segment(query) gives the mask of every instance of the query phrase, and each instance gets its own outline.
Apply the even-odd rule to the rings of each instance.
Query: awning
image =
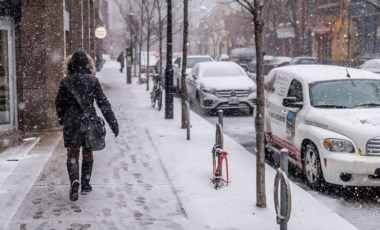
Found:
[[[322,27],[318,28],[315,28],[313,31],[315,35],[322,35],[332,33],[332,30],[328,27]]]

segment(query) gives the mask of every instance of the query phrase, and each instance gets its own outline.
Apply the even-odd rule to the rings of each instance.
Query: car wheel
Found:
[[[275,166],[276,164],[273,150],[271,148],[267,147],[267,143],[268,144],[266,140],[265,140],[264,144],[265,160],[266,160],[268,164]]]
[[[250,107],[248,111],[249,115],[253,115],[254,111],[254,110],[253,106],[251,109]]]
[[[180,83],[179,79],[177,79],[176,94],[177,97],[180,97],[181,95]]]
[[[319,189],[321,185],[324,180],[322,171],[320,159],[317,147],[314,144],[310,143],[311,144],[307,144],[304,150],[303,159],[303,174],[304,174],[307,185],[313,189]]]
[[[208,110],[203,108],[201,105],[201,103],[202,103],[200,98],[197,92],[196,100],[197,98],[197,103],[199,110],[200,115],[207,115],[208,111]]]

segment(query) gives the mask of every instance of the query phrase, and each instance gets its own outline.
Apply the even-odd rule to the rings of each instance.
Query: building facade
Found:
[[[101,61],[101,40],[95,38],[94,32],[97,26],[101,25],[99,10],[101,0],[5,0],[0,2],[0,123],[0,132],[5,136],[17,133],[50,129],[58,126],[55,108],[55,97],[61,80],[64,76],[62,64],[66,56],[78,50],[83,50],[90,54],[97,62]]]
[[[198,53],[203,54],[208,54],[217,59],[223,54],[228,54],[231,49],[231,42],[233,34],[228,30],[227,25],[228,24],[227,20],[234,18],[235,11],[230,5],[226,4],[220,4],[208,13],[200,22],[198,29],[200,34],[198,46]]]

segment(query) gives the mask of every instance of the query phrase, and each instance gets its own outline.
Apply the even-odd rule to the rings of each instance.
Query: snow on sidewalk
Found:
[[[196,229],[279,229],[276,220],[273,197],[275,170],[268,166],[266,168],[266,182],[267,208],[261,209],[256,206],[256,157],[228,136],[224,135],[225,148],[229,153],[228,157],[231,183],[228,187],[215,190],[210,180],[212,169],[211,150],[215,140],[215,127],[196,114],[191,111],[191,140],[186,140],[186,129],[180,129],[181,116],[180,111],[180,101],[175,98],[174,107],[174,119],[164,119],[164,106],[160,112],[150,106],[149,92],[147,92],[145,85],[134,84],[126,86],[127,90],[132,90],[136,103],[133,109],[141,110],[141,114],[145,115],[141,120],[141,125],[145,125],[146,129],[153,141],[168,174],[189,219]],[[318,201],[308,193],[291,182],[292,210],[288,228],[293,230],[332,229],[340,230],[357,229],[341,217]]]
[[[28,183],[20,187],[12,182],[11,178],[19,178],[13,173],[7,180],[8,187],[0,188],[9,193],[0,193],[3,198],[0,203],[0,209],[9,211],[0,213],[0,229],[5,222],[9,229],[146,229],[156,230],[179,229],[235,229],[239,230],[252,229],[279,229],[276,220],[273,198],[273,186],[275,170],[267,166],[266,173],[267,209],[256,208],[256,164],[255,157],[228,136],[224,136],[225,148],[229,153],[229,163],[231,184],[216,191],[210,181],[212,168],[211,151],[215,138],[215,127],[196,114],[191,112],[191,141],[186,140],[186,130],[180,128],[180,100],[175,99],[174,119],[164,119],[164,108],[160,112],[152,108],[146,86],[136,84],[137,79],[133,77],[133,84],[126,84],[125,74],[118,73],[118,63],[108,61],[99,76],[103,88],[112,105],[120,125],[120,136],[116,138],[107,126],[107,148],[95,153],[95,163],[92,181],[94,191],[88,195],[79,197],[77,203],[68,200],[68,180],[65,165],[65,150],[62,143],[46,143],[43,138],[26,156],[24,163],[14,171],[20,173],[19,177],[26,178]],[[323,229],[348,230],[356,228],[327,208],[313,197],[291,182],[292,198],[292,212],[288,226],[288,230]],[[17,200],[11,200],[10,191]],[[39,153],[43,153],[44,157],[40,159]]]

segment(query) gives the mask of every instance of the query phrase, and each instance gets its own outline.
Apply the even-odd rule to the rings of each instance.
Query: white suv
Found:
[[[299,65],[297,66],[289,66],[273,69],[266,78],[266,93],[265,130],[267,154],[277,153],[282,148],[287,148],[290,152],[289,158],[290,162],[302,169],[308,185],[313,188],[318,188],[323,181],[333,184],[351,186],[380,186],[380,80],[377,74],[361,70],[336,66],[318,65]]]
[[[214,62],[209,62],[199,63],[194,66],[190,73],[186,78],[186,83],[187,91],[190,102],[194,102],[198,103],[202,112],[218,109],[240,109],[253,113],[254,104],[256,103],[256,84],[245,72],[239,65],[233,62],[216,61]]]
[[[181,85],[182,65],[182,56],[178,56],[174,61],[173,70],[173,86],[174,90],[177,95],[179,94]],[[213,58],[207,55],[189,55],[188,57],[187,55],[186,75],[189,74],[194,65],[201,62],[209,62],[214,61]]]

